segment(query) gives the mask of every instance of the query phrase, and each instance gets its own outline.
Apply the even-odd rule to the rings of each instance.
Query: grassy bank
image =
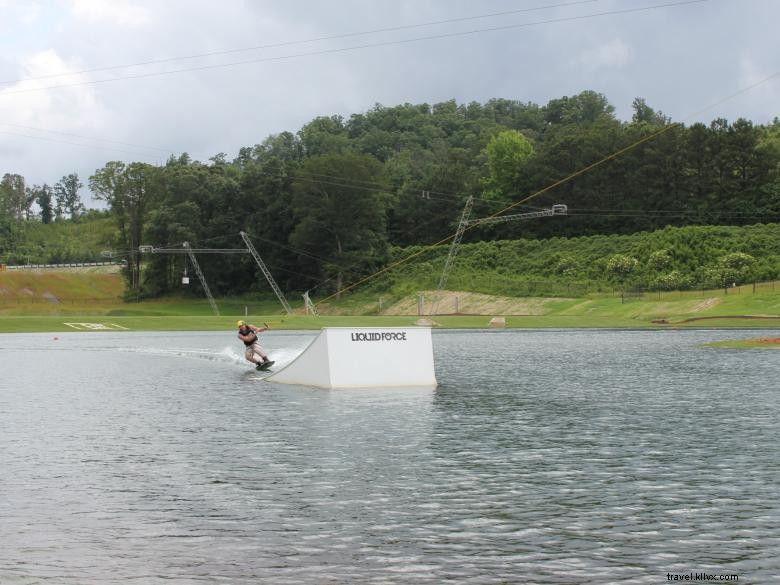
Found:
[[[33,315],[0,317],[0,332],[67,332],[99,330],[162,331],[210,331],[234,329],[237,316],[176,315],[156,316],[115,316],[90,314],[92,315]],[[582,315],[546,315],[506,316],[506,327],[511,328],[566,328],[645,329],[684,328],[697,329],[706,328],[729,329],[780,329],[780,319],[767,317],[725,317],[700,320],[669,322],[664,324],[612,315],[590,313]],[[283,317],[273,315],[251,315],[246,319],[257,324],[268,322],[272,330],[305,330],[333,326],[411,326],[417,324],[419,317],[415,315],[397,316],[322,316],[318,317],[298,315]],[[430,316],[435,328],[462,328],[466,329],[489,328],[491,316],[483,315]]]
[[[17,316],[0,318],[0,332],[11,333],[40,332],[70,332],[104,330],[125,331],[214,331],[235,329],[236,317],[190,316],[150,316],[116,317],[88,315],[84,316]],[[246,318],[251,322],[258,324],[267,321],[272,330],[309,330],[329,327],[414,326],[418,320],[418,316],[328,316],[318,317],[296,316],[281,318],[277,315],[259,315]],[[507,319],[507,328],[651,328],[656,326],[621,319],[607,320],[597,318],[572,316],[568,317],[511,317]],[[436,328],[460,328],[467,329],[490,328],[490,316],[467,316],[432,316]]]
[[[629,297],[620,293],[588,295],[574,298],[498,296],[459,291],[423,291],[396,297],[360,293],[320,306],[322,317],[301,315],[284,316],[277,300],[271,296],[217,299],[222,317],[214,317],[209,304],[202,298],[169,298],[123,303],[121,275],[96,272],[32,272],[0,273],[0,332],[53,332],[89,330],[91,326],[72,324],[92,323],[119,330],[221,330],[233,328],[237,318],[247,315],[255,322],[267,321],[278,329],[315,329],[325,326],[374,326],[413,325],[418,319],[419,298],[423,296],[423,313],[443,328],[487,328],[492,316],[505,316],[508,328],[719,328],[780,329],[780,283],[763,283],[754,288],[750,286],[705,291],[657,292]],[[301,305],[291,298],[294,307]]]

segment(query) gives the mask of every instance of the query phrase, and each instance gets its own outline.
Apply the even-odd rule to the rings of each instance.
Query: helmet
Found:
[[[242,320],[238,320],[236,324],[239,328],[246,325],[246,322]]]

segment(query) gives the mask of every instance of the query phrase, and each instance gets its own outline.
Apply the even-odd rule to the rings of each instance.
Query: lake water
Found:
[[[716,339],[779,336],[780,332],[622,331],[436,331],[434,341],[438,389],[325,390],[270,384],[244,363],[234,333],[87,333],[0,335],[0,584],[224,583],[650,583],[667,582],[667,573],[736,574],[742,583],[780,583],[780,351],[703,349],[700,343]],[[279,362],[289,361],[314,337],[314,333],[265,333],[263,342]]]

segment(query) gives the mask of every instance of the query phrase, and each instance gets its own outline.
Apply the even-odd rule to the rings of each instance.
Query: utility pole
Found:
[[[260,257],[245,231],[241,231],[240,234],[250,252],[263,273],[266,279],[288,315],[292,314],[292,309],[267,267]]]

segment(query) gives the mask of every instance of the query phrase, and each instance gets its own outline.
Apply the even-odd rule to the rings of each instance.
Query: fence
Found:
[[[521,281],[514,277],[488,276],[483,275],[466,277],[459,275],[452,275],[448,282],[448,289],[476,292],[484,294],[514,297],[548,296],[553,297],[580,297],[599,292],[608,292],[604,287],[594,283],[582,282],[563,283],[559,281],[549,280],[543,280]],[[429,283],[418,283],[420,289],[435,290],[437,285],[432,279]]]
[[[0,293],[0,307],[8,308],[13,306],[34,304],[47,305],[70,305],[89,306],[101,305],[112,306],[122,303],[122,300],[118,298],[63,298],[48,294],[43,296],[37,296],[30,294],[21,294],[12,295],[5,293]]]
[[[683,290],[658,290],[635,287],[624,289],[612,289],[612,295],[621,298],[623,302],[629,302],[633,300],[670,300],[700,297],[705,292],[714,295],[747,295],[780,292],[780,281],[770,281],[760,282],[756,281],[748,284],[736,285],[727,285],[721,288],[715,288],[710,284],[687,288]]]
[[[54,264],[36,264],[14,265],[3,265],[5,270],[29,270],[52,269],[56,269],[80,267],[111,266],[117,265],[122,266],[125,264],[121,262],[106,261],[104,262],[78,262]]]
[[[710,281],[686,285],[685,289],[662,290],[657,287],[647,287],[632,285],[609,284],[601,282],[575,282],[567,283],[554,280],[542,280],[520,281],[512,277],[489,276],[470,278],[451,278],[447,287],[451,290],[463,290],[492,295],[514,297],[565,297],[578,298],[593,294],[611,294],[624,298],[638,298],[653,295],[657,298],[685,295],[699,295],[705,291],[714,291],[721,294],[747,294],[780,291],[780,281],[751,282],[735,286],[730,283],[725,286]],[[435,290],[435,285],[432,281],[429,286],[420,286],[421,289]]]

